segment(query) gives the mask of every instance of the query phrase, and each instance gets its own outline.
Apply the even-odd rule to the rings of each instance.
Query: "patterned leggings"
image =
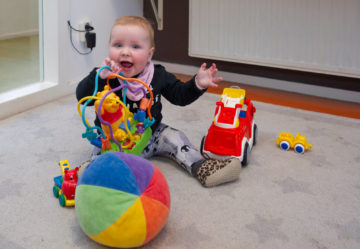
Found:
[[[200,152],[193,146],[184,133],[178,130],[168,126],[162,123],[160,123],[157,129],[153,133],[142,153],[140,156],[147,159],[151,158],[153,156],[162,156],[167,157],[173,160],[186,170],[192,175],[196,174],[197,169],[204,159]],[[100,155],[100,149],[95,146],[91,154],[91,160],[93,160]]]
[[[146,146],[141,155],[143,157],[147,159],[151,158],[153,156],[163,156],[172,159],[191,174],[192,174],[192,166],[194,166],[194,163],[199,163],[200,161],[204,161],[204,159],[200,152],[194,147],[183,132],[168,126],[162,123],[160,123],[157,129],[153,132],[152,136]]]

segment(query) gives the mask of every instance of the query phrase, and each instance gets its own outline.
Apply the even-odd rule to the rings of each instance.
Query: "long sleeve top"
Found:
[[[163,117],[161,112],[162,110],[161,96],[163,96],[171,103],[175,105],[184,106],[193,102],[201,96],[207,89],[202,90],[198,89],[195,83],[195,75],[192,79],[185,83],[176,78],[173,74],[167,72],[163,66],[156,64],[155,66],[153,78],[149,86],[153,93],[153,103],[150,111],[153,118],[155,118],[155,122],[151,127],[153,131],[155,130],[160,123]],[[79,100],[87,96],[92,96],[95,88],[96,67],[78,84],[76,91],[76,98]],[[126,103],[131,112],[135,113],[140,105],[140,101],[135,102],[128,99],[126,99]],[[107,81],[99,78],[98,83],[98,91],[102,91]],[[113,89],[119,86],[119,82],[116,78],[109,81],[110,87]],[[120,90],[115,92],[115,94],[119,96],[122,101],[122,90]],[[95,125],[100,126],[100,122],[98,118],[96,118]],[[93,106],[94,101],[88,104]],[[149,93],[147,93],[147,97],[149,98]]]

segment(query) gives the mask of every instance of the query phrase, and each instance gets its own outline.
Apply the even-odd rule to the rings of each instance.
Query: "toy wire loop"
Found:
[[[92,97],[95,97],[93,98],[88,98],[88,99],[85,103],[82,109],[82,112],[80,112],[80,104],[84,101],[80,101],[84,99],[84,98],[79,101],[78,106],[78,111],[80,116],[81,116],[83,123],[85,126],[87,130],[86,133],[83,134],[83,138],[84,136],[86,137],[91,141],[93,137],[97,135],[95,134],[93,134],[92,130],[97,129],[101,134],[103,138],[105,138],[105,134],[104,133],[100,127],[96,126],[91,127],[89,123],[85,118],[85,112],[86,108],[91,101],[95,98],[98,90],[98,81],[99,75],[102,70],[106,69],[110,70],[111,68],[108,66],[103,66],[105,67],[101,67],[98,71],[95,78],[95,88]]]
[[[129,115],[129,111],[126,105],[126,91],[129,90],[134,93],[142,90],[145,98],[146,94],[145,89],[141,88],[134,90],[127,87],[127,81],[135,81],[141,83],[148,90],[150,95],[150,99],[149,103],[147,107],[147,113],[150,121],[152,118],[150,110],[152,105],[153,99],[153,94],[151,90],[146,83],[138,79],[134,78],[128,78],[121,76],[123,75],[112,74],[107,77],[107,84],[110,90],[101,98],[96,96],[98,89],[98,80],[100,72],[105,69],[112,69],[108,66],[104,66],[99,69],[96,75],[95,82],[95,88],[92,96],[85,97],[81,99],[78,103],[77,108],[78,112],[82,119],[83,123],[86,128],[86,132],[82,135],[85,137],[91,142],[95,137],[96,139],[96,134],[91,130],[97,129],[101,134],[104,139],[106,138],[104,132],[100,127],[96,126],[91,127],[89,123],[85,117],[85,110],[88,105],[91,101],[100,100],[97,113],[98,113],[98,117],[101,123],[108,126],[111,138],[119,147],[119,150],[125,149],[131,146],[134,140],[130,130],[127,124],[127,122]],[[116,99],[112,99],[114,100],[123,107],[125,112],[124,117],[124,123],[125,129],[128,134],[130,142],[126,145],[121,145],[121,143],[114,138],[113,130],[111,124],[103,119],[101,116],[101,111],[102,105],[107,96],[113,92],[120,90],[125,87],[123,94],[123,102]],[[123,80],[124,84],[119,86],[112,90],[108,81],[112,78],[119,78]],[[81,112],[80,106],[86,99],[86,101]]]
[[[110,77],[111,78],[115,78],[113,77],[119,78],[125,81],[135,81],[140,83],[146,87],[149,92],[150,96],[150,99],[149,104],[147,109],[148,117],[149,115],[149,120],[152,120],[152,117],[150,111],[152,105],[153,99],[153,94],[151,90],[148,86],[147,84],[146,84],[142,81],[136,78],[127,78],[120,75],[114,74],[112,74],[107,77],[107,85],[111,88],[109,84]],[[133,92],[136,92],[142,89],[137,89],[134,91],[132,91],[129,87],[128,91],[129,90]],[[145,96],[145,90],[144,92],[144,98]]]

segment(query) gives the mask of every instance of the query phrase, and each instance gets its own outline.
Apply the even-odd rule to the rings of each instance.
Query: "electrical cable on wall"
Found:
[[[88,24],[85,25],[85,30],[81,30],[75,29],[71,24],[69,19],[67,22],[69,27],[70,37],[71,44],[74,49],[80,54],[85,55],[90,54],[95,46],[96,42],[96,34],[93,32],[90,31],[95,30],[93,29],[95,28]],[[85,34],[86,42],[86,46],[91,50],[87,52],[82,52],[78,50],[75,46],[73,42],[72,35],[72,31],[81,32],[86,32]]]

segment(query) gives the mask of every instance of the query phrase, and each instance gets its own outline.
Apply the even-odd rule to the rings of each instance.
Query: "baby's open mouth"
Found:
[[[123,61],[120,63],[123,68],[131,68],[133,65],[133,63],[127,61]]]

